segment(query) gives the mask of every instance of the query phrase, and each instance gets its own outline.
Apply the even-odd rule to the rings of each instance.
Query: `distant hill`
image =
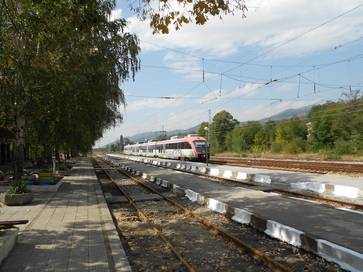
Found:
[[[260,119],[259,121],[262,125],[263,124],[270,120],[274,120],[275,121],[284,119],[288,119],[294,116],[297,116],[302,117],[307,115],[310,111],[312,107],[312,105],[308,106],[307,106],[296,109],[288,109],[281,112],[277,114],[267,118]]]
[[[307,106],[296,109],[288,109],[281,112],[275,115],[265,118],[258,120],[261,124],[263,124],[270,120],[274,120],[276,121],[284,119],[288,119],[294,116],[305,116],[308,114],[312,107],[312,105],[308,106]],[[147,139],[154,139],[161,134],[161,132],[157,132],[153,131],[155,132],[147,132],[139,133],[135,135],[131,136],[124,136],[124,138],[127,138],[131,140],[129,141],[136,142],[144,142],[146,138]],[[166,133],[168,136],[173,135],[175,135],[179,133],[187,134],[193,131],[197,132],[199,130],[200,124],[190,128],[182,130],[177,130],[169,131]],[[105,146],[101,147],[103,148],[109,145],[118,143],[118,139],[112,142],[111,142]],[[249,121],[247,121],[239,123],[242,125],[248,122]]]
[[[135,142],[144,142],[146,138],[147,139],[156,139],[157,136],[161,135],[161,132],[143,132],[145,133],[141,133],[131,136],[124,137],[130,139],[130,141]],[[167,131],[166,134],[168,136],[175,135],[179,133],[186,134],[187,134],[193,131],[197,132],[199,129],[200,125],[197,125],[197,126],[183,130],[177,130]]]

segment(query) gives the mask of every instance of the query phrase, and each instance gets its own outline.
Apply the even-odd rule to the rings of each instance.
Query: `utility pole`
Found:
[[[162,124],[162,131],[159,132],[163,135],[163,139],[161,140],[165,140],[166,136],[166,130],[165,132],[164,127]]]
[[[211,110],[208,110],[209,116],[208,126],[203,129],[207,132],[207,141],[206,152],[207,150],[206,159],[206,164],[208,167],[210,152],[210,132],[211,116]]]

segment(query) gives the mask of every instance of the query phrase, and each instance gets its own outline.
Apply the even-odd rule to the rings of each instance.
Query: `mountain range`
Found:
[[[288,109],[281,112],[275,115],[265,118],[258,120],[261,124],[263,124],[270,120],[275,120],[275,121],[284,119],[288,119],[294,116],[306,116],[312,108],[312,104],[308,106],[303,107],[296,109]],[[131,136],[124,136],[124,138],[128,138],[131,142],[144,142],[146,138],[147,139],[155,139],[159,134],[160,136],[161,132],[157,132],[153,131],[154,132],[147,132],[139,133],[135,135]],[[187,134],[191,132],[196,132],[200,129],[200,124],[193,127],[187,129],[181,130],[175,130],[166,132],[166,135],[170,136],[171,135],[175,135],[179,133]],[[101,148],[104,148],[109,145],[118,143],[119,139],[117,139],[114,141]],[[249,121],[244,121],[246,122],[240,122],[241,126]]]

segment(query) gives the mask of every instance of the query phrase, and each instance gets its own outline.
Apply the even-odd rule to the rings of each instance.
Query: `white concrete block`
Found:
[[[231,219],[239,223],[246,224],[250,224],[251,220],[251,217],[252,213],[247,211],[243,209],[237,208],[235,208],[234,211],[234,215]]]
[[[294,189],[307,190],[308,186],[308,182],[293,182],[295,183],[290,183],[290,186]]]
[[[307,189],[311,191],[319,193],[323,193],[325,190],[325,184],[318,183],[314,182],[308,182],[308,184]]]
[[[271,182],[271,178],[269,177],[271,176],[263,175],[256,174],[253,179],[254,182],[263,183],[270,184]]]
[[[232,178],[233,174],[233,172],[229,170],[225,170],[223,176],[223,177],[228,179]]]
[[[354,187],[345,186],[339,185],[335,185],[334,188],[334,195],[339,196],[351,198],[356,198],[358,197],[358,193],[359,189]]]
[[[340,265],[341,268],[348,271],[357,272],[361,272],[363,267],[363,255],[359,253],[343,247],[332,243],[325,240],[317,239],[318,247],[318,254],[323,257],[323,258],[336,263]]]
[[[162,180],[161,187],[168,188],[168,186],[169,182],[165,180]]]
[[[236,179],[241,180],[247,180],[247,173],[239,172],[238,173]]]
[[[198,198],[199,193],[194,192],[194,191],[187,189],[186,191],[185,189],[186,197],[193,202],[196,202]]]
[[[226,208],[227,204],[224,203],[214,199],[209,199],[209,201],[208,208],[216,212],[220,213],[224,213],[226,212]]]
[[[219,169],[215,168],[211,168],[210,171],[210,175],[217,176],[219,175]]]
[[[286,242],[297,247],[301,247],[301,242],[300,235],[304,233],[298,230],[279,223],[275,221],[268,220],[267,223],[267,228],[265,231],[266,234],[278,239]]]

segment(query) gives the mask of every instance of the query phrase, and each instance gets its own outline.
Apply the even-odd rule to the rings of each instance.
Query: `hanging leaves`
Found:
[[[204,25],[209,20],[209,16],[218,16],[222,20],[222,14],[226,15],[229,14],[233,15],[238,11],[242,13],[242,18],[246,17],[244,13],[248,10],[244,0],[177,0],[178,6],[172,6],[171,0],[144,0],[137,2],[127,0],[132,3],[129,6],[131,10],[135,12],[140,20],[150,19],[150,25],[153,30],[153,34],[157,33],[168,34],[172,24],[177,31],[185,24],[193,23],[200,25]]]

